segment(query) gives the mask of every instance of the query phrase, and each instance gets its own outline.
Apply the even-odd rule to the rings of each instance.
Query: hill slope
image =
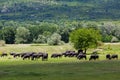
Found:
[[[0,20],[10,20],[25,21],[23,20],[32,21],[38,21],[36,20],[43,21],[49,21],[54,20],[52,21],[61,20],[93,20],[110,19],[116,20],[120,19],[120,0],[0,0]]]

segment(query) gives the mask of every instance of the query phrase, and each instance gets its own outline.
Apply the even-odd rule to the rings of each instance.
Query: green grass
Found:
[[[111,61],[101,61],[81,62],[77,62],[71,63],[73,62],[57,63],[50,63],[44,62],[44,63],[40,61],[30,61],[26,60],[28,61],[0,61],[0,79],[3,80],[81,80],[79,79],[86,80],[108,80],[106,79],[113,80],[118,80],[120,77],[120,61],[115,60]]]
[[[48,61],[43,61],[40,59],[34,61],[28,60],[23,60],[20,58],[15,58],[15,59],[11,56],[9,56],[4,58],[0,58],[0,80],[108,80],[106,79],[112,80],[116,80],[120,79],[120,60],[106,60],[105,58],[105,54],[108,53],[120,53],[120,44],[105,44],[105,45],[98,47],[103,50],[98,52],[100,53],[100,59],[96,61],[80,60],[75,59],[77,58],[69,58],[61,57],[63,58],[53,59],[49,58]],[[39,45],[33,44],[22,44],[18,45],[7,45],[3,47],[0,47],[0,51],[3,52],[27,52],[32,51],[39,52],[39,51],[43,52],[47,52],[50,54],[55,53],[59,53],[63,52],[67,50],[75,50],[70,44],[66,44],[61,46],[50,46],[42,44],[37,44]],[[89,48],[88,53],[90,53],[94,50]],[[89,55],[86,56],[89,58]]]

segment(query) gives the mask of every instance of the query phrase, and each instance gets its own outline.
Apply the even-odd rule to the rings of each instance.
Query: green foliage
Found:
[[[45,38],[48,39],[52,34],[52,33],[48,31],[44,31],[43,34],[43,36],[47,37]]]
[[[62,43],[61,40],[61,36],[59,34],[55,33],[49,38],[48,37],[47,43],[50,45],[60,45]]]
[[[114,20],[118,19],[119,21],[120,17],[120,13],[119,9],[120,1],[118,0],[85,0],[3,0],[5,1],[1,1],[0,6],[0,12],[1,20],[8,20],[25,21],[35,21],[33,20],[40,21],[50,21],[73,20],[97,20],[110,19]],[[118,13],[115,13],[116,12]]]
[[[0,46],[5,46],[5,44],[6,44],[4,40],[0,40]]]
[[[19,27],[18,29],[17,27],[15,38],[15,43],[28,43],[28,41],[30,34],[29,30],[24,27]]]
[[[1,30],[2,34],[1,32],[2,39],[8,44],[12,44],[15,43],[15,37],[16,29],[15,28],[10,26],[11,27],[6,27]]]
[[[119,42],[119,39],[113,36],[111,40],[111,42]]]
[[[46,43],[47,41],[46,42],[46,37],[42,35],[39,35],[37,39],[33,39],[35,40],[32,42],[39,43]]]
[[[113,36],[111,35],[103,35],[102,37],[102,41],[105,42],[111,42],[111,40]]]
[[[96,47],[97,46],[97,42],[101,39],[101,35],[100,35],[99,31],[96,30],[91,28],[92,29],[83,28],[81,29],[80,29],[73,31],[70,35],[70,41],[75,45],[73,46],[77,49],[82,49],[86,51],[88,48],[92,47]]]

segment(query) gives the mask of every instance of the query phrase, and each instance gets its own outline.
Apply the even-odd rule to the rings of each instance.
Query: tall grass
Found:
[[[46,44],[12,44],[14,45],[9,45],[1,46],[0,48],[0,52],[8,52],[6,53],[13,52],[19,53],[24,52],[47,52],[48,54],[57,53],[61,53],[66,51],[67,50],[73,50],[78,51],[76,50],[75,50],[71,44],[67,44],[56,46],[50,46]],[[111,43],[109,44],[105,44],[99,47],[98,48],[98,53],[103,54],[111,53],[111,54],[115,53],[119,54],[120,52],[120,45],[118,42],[117,44],[113,43],[114,44]],[[88,54],[92,53],[95,49],[96,48],[92,49],[88,49],[87,52]]]

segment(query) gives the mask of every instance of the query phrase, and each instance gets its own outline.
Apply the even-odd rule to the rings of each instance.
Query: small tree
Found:
[[[111,38],[111,42],[115,43],[113,42],[119,42],[119,39],[117,37],[113,36],[112,40]]]
[[[47,43],[50,45],[58,45],[64,42],[61,41],[61,37],[58,33],[54,33],[49,39],[48,37]]]
[[[74,31],[70,34],[70,41],[75,45],[73,46],[77,49],[81,49],[84,50],[85,54],[87,50],[87,49],[91,47],[96,47],[99,45],[97,43],[100,39],[101,41],[101,36],[98,30],[93,29],[81,28],[83,29],[79,29]]]
[[[0,46],[5,46],[5,41],[4,40],[0,40]]]
[[[34,39],[34,42],[37,43],[46,43],[46,37],[42,35],[39,35],[37,39]]]

